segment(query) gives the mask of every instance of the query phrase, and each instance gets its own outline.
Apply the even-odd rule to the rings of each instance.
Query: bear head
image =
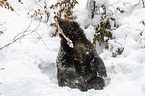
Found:
[[[77,22],[68,20],[67,19],[63,19],[59,17],[56,16],[54,17],[56,21],[57,20],[59,26],[62,30],[65,36],[68,38],[74,42],[72,43],[79,42],[80,40],[83,41],[81,40],[86,39],[85,35],[83,31],[80,27],[80,26]],[[63,36],[61,36],[59,37],[63,38]]]

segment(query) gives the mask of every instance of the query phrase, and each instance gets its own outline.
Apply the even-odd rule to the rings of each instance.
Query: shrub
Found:
[[[96,44],[96,41],[98,41],[101,47],[101,43],[103,42],[108,43],[108,39],[109,40],[113,38],[112,35],[111,31],[119,27],[119,26],[116,22],[115,18],[113,18],[113,14],[110,12],[111,11],[107,9],[107,4],[103,3],[97,3],[97,0],[90,0],[89,4],[92,4],[89,6],[93,7],[91,9],[91,18],[94,19],[94,15],[96,15],[100,17],[99,24],[96,26],[94,35],[93,44],[97,45]],[[106,45],[106,48],[108,48],[108,45]]]

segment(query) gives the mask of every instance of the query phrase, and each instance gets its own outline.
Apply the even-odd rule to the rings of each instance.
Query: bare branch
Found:
[[[0,25],[1,26],[3,25],[7,22],[5,22],[1,24]]]
[[[40,37],[41,40],[49,51],[49,48],[47,46],[45,42],[40,35],[40,33],[39,35],[36,31],[35,33]]]
[[[28,30],[30,27],[32,23],[32,18],[30,22],[30,23],[24,32],[22,32],[16,35],[13,40],[15,40],[18,36],[22,34],[23,36],[27,31],[28,33]]]
[[[13,40],[13,41],[0,48],[1,51],[3,49],[7,47],[10,45],[23,38],[24,37],[33,33],[33,32],[35,32],[38,28],[40,26],[41,23],[41,20],[35,29],[31,31],[27,31],[29,28],[32,22],[30,22],[30,24],[24,32],[19,33]],[[29,33],[25,34],[26,32],[29,32]],[[20,37],[17,36],[21,35]],[[22,34],[22,35],[21,34]]]

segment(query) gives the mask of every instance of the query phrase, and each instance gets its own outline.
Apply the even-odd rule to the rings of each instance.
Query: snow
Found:
[[[59,87],[57,83],[56,68],[55,62],[58,52],[60,45],[60,40],[59,36],[51,38],[50,33],[55,29],[48,27],[43,23],[41,23],[37,30],[33,33],[17,41],[13,44],[4,49],[0,50],[0,96],[98,96],[145,96],[145,60],[145,25],[142,24],[141,21],[145,21],[145,9],[141,7],[143,4],[138,4],[139,0],[109,0],[109,5],[109,9],[112,10],[117,21],[121,26],[112,32],[115,39],[109,41],[109,50],[101,49],[103,50],[98,49],[101,47],[97,47],[98,52],[100,56],[103,60],[107,69],[108,78],[106,79],[107,83],[106,87],[102,90],[94,90],[92,89],[86,92],[82,92],[77,89],[71,89],[67,87]],[[3,29],[7,29],[4,34],[0,35],[0,48],[12,41],[15,36],[20,32],[24,32],[31,22],[31,18],[27,14],[27,10],[33,8],[37,8],[36,3],[29,0],[26,0],[22,5],[16,1],[11,1],[9,0],[14,8],[15,12],[10,11],[0,7],[0,23],[7,22],[2,26],[0,26],[0,30]],[[87,17],[88,12],[86,8],[86,4],[87,0],[78,0],[79,3],[74,10],[75,13],[78,17],[76,21],[80,23],[85,32],[88,39],[92,42],[93,36],[94,28],[91,24],[86,30],[85,28],[85,23],[90,24],[88,16]],[[112,58],[112,52],[116,52],[117,48],[125,48],[122,54]],[[28,30],[34,30],[38,26],[39,22],[32,20],[32,23]],[[127,11],[123,15],[114,9],[118,7]],[[54,2],[49,1],[50,4],[54,3],[58,0],[51,0]],[[94,20],[97,21],[98,19]],[[122,4],[125,3],[125,5]]]

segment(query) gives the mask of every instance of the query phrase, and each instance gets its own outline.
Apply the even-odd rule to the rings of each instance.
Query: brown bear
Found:
[[[105,84],[103,77],[105,77],[107,76],[106,69],[102,60],[97,53],[93,45],[86,37],[83,31],[80,27],[78,23],[74,21],[70,21],[66,19],[58,18],[60,17],[55,16],[55,18],[57,21],[59,26],[63,32],[64,35],[71,40],[73,44],[73,48],[68,45],[68,42],[65,37],[61,34],[59,34],[61,38],[61,44],[57,59],[56,64],[57,62],[57,77],[59,86],[68,86],[71,88],[77,88],[82,91],[86,91],[89,89],[94,89],[99,90],[104,88]]]

